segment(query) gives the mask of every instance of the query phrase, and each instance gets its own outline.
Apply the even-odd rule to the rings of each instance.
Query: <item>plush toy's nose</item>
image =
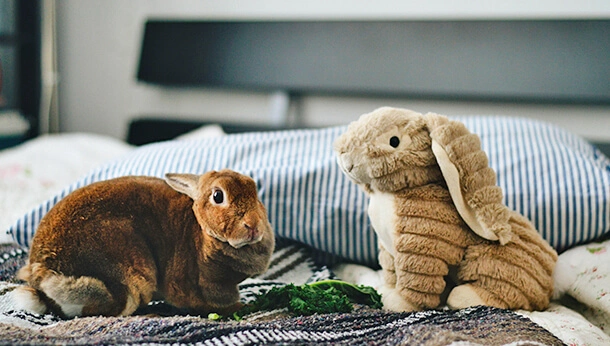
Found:
[[[345,173],[349,173],[353,170],[354,166],[354,164],[352,160],[347,155],[343,154],[339,154],[338,156],[337,154],[337,162],[340,167]]]
[[[368,183],[370,180],[366,171],[362,165],[359,165],[352,159],[353,155],[345,155],[338,155],[337,158],[338,165],[345,174],[347,176],[357,184]]]
[[[354,164],[349,158],[349,157],[344,156],[340,158],[343,163],[343,167],[347,172],[351,172],[353,170]]]

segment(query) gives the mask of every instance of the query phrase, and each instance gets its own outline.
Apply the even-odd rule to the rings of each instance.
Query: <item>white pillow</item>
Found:
[[[12,225],[15,220],[55,195],[69,184],[88,173],[94,168],[133,149],[133,147],[117,139],[99,135],[79,133],[40,136],[12,148],[0,151],[0,230],[4,231]],[[0,237],[0,243],[7,243],[12,241],[10,234],[2,233]]]
[[[219,137],[226,135],[226,134],[221,126],[217,124],[211,124],[209,125],[204,125],[200,127],[181,135],[178,136],[174,139],[179,140],[192,140]]]
[[[366,213],[367,199],[363,192],[342,173],[336,163],[332,143],[346,128],[342,126],[334,128],[239,134],[198,140],[162,142],[141,147],[120,160],[99,167],[55,197],[21,218],[10,230],[19,244],[29,245],[35,229],[41,218],[57,201],[75,189],[93,182],[125,175],[149,175],[161,177],[168,172],[183,172],[200,173],[214,169],[231,168],[253,177],[257,183],[262,201],[266,206],[277,236],[297,241],[340,258],[368,265],[377,265],[377,242]],[[463,122],[469,129],[480,136],[484,150],[488,153],[490,164],[496,171],[499,185],[504,189],[506,204],[531,219],[545,239],[559,251],[596,238],[610,230],[610,161],[584,140],[566,131],[542,122],[518,118],[487,116],[455,117]]]

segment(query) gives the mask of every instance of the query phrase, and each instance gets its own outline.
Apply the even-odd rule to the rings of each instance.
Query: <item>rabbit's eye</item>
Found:
[[[224,201],[224,195],[222,190],[215,190],[213,193],[212,197],[213,201],[217,204],[222,204]]]
[[[389,144],[394,148],[398,147],[399,143],[400,145],[400,139],[396,136],[394,136],[390,138]]]

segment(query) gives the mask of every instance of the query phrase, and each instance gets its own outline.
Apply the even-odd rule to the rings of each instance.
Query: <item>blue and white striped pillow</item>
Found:
[[[77,188],[96,181],[127,175],[148,175],[161,177],[168,172],[183,172],[200,173],[214,169],[231,168],[253,177],[257,183],[263,203],[267,206],[270,220],[278,236],[304,243],[324,252],[349,260],[370,265],[377,264],[377,242],[366,215],[367,199],[363,192],[343,175],[336,163],[332,143],[346,128],[342,126],[323,129],[240,134],[202,140],[171,141],[148,145],[135,150],[128,155],[98,168],[19,220],[10,230],[18,243],[28,246],[41,217],[60,199]],[[546,240],[559,251],[595,239],[610,230],[610,160],[581,138],[561,129],[542,122],[518,118],[490,117],[456,117],[481,138],[482,144],[498,177],[498,184],[504,189],[506,205],[530,218]]]

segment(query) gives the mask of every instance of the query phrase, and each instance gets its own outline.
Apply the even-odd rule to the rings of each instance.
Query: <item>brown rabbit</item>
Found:
[[[166,174],[166,180],[150,177],[128,176],[95,183],[76,190],[54,206],[42,220],[33,240],[28,264],[20,270],[18,277],[30,284],[19,288],[18,301],[24,309],[37,313],[51,311],[64,317],[99,315],[130,315],[139,307],[148,304],[154,295],[177,307],[203,314],[211,312],[230,313],[241,307],[237,285],[246,278],[265,272],[274,248],[274,237],[264,206],[258,197],[255,182],[250,178],[230,170],[210,171],[204,175],[182,174]]]

